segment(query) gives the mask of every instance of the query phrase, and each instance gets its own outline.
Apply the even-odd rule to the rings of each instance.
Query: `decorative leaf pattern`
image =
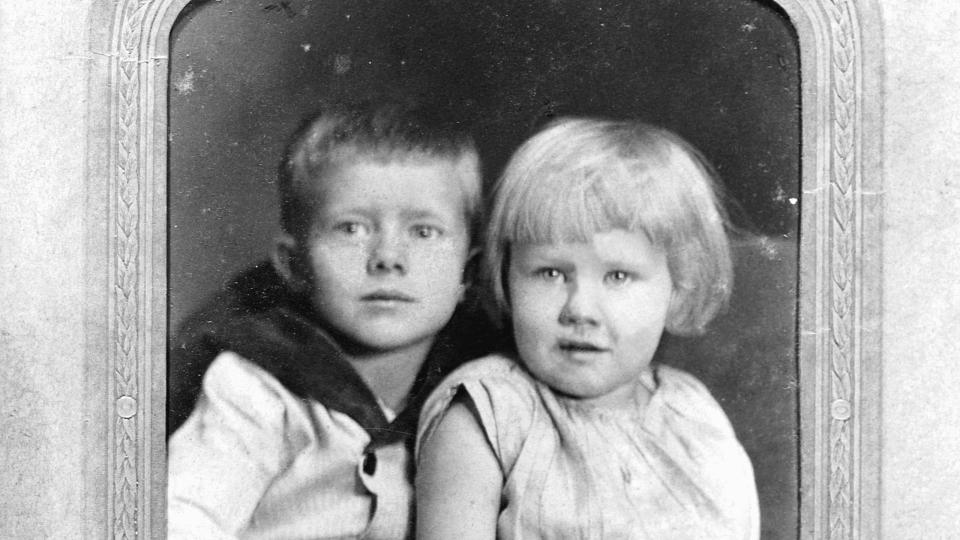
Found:
[[[852,537],[852,495],[851,475],[853,432],[850,405],[857,402],[854,395],[853,345],[855,312],[854,254],[855,250],[857,202],[854,196],[857,188],[856,170],[855,119],[857,103],[854,63],[856,52],[852,30],[851,6],[848,0],[830,0],[828,8],[832,38],[831,65],[833,118],[832,133],[832,165],[830,181],[831,236],[830,273],[831,338],[829,395],[831,403],[843,406],[828,408],[829,416],[829,539],[846,539]],[[844,410],[846,414],[835,414],[838,409]]]
[[[115,299],[115,358],[114,370],[115,390],[111,403],[123,396],[139,397],[137,374],[142,359],[138,349],[141,314],[139,267],[141,239],[139,196],[143,181],[139,160],[141,142],[139,138],[141,89],[139,52],[143,34],[143,16],[149,5],[148,1],[121,2],[121,35],[117,66],[119,87],[116,176],[115,239],[116,268]],[[144,445],[137,437],[137,414],[126,418],[114,413],[115,430],[114,479],[114,539],[132,539],[137,537],[139,491],[141,484],[138,477],[138,450]]]
[[[162,12],[179,0],[118,0],[115,32],[119,32],[117,57],[111,61],[117,87],[114,132],[116,136],[115,190],[111,205],[115,274],[111,277],[114,341],[111,358],[114,389],[108,405],[114,419],[112,508],[114,538],[136,538],[150,531],[140,531],[142,508],[150,502],[149,482],[139,476],[138,460],[151,450],[150,433],[138,438],[138,414],[119,415],[115,401],[124,395],[142,403],[137,375],[141,369],[153,370],[139,346],[145,314],[145,292],[140,279],[141,249],[147,243],[141,221],[141,190],[147,188],[140,160],[146,145],[139,135],[146,121],[143,105],[151,88],[143,75],[144,43],[155,30],[156,19],[145,20],[147,12]],[[858,458],[853,451],[858,398],[854,393],[857,370],[854,338],[860,315],[855,311],[858,237],[857,220],[861,210],[858,197],[857,152],[859,48],[854,31],[854,0],[805,0],[822,7],[828,15],[830,41],[830,87],[831,119],[829,147],[831,160],[829,195],[830,228],[828,266],[830,310],[830,334],[827,396],[834,407],[827,407],[828,441],[816,441],[817,446],[827,451],[827,516],[830,539],[853,538],[854,497],[851,476]],[[164,94],[166,89],[154,89],[157,94]]]

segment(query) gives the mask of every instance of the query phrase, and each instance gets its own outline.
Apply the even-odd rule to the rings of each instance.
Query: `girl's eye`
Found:
[[[565,277],[563,273],[559,270],[555,268],[544,268],[538,269],[535,273],[536,275],[546,281],[555,282],[560,282],[564,281]]]
[[[416,238],[423,239],[433,239],[439,237],[441,234],[441,230],[435,226],[427,225],[417,225],[413,227],[413,234]]]
[[[606,273],[605,280],[609,283],[613,285],[620,285],[629,282],[632,278],[631,274],[624,271],[617,270]]]

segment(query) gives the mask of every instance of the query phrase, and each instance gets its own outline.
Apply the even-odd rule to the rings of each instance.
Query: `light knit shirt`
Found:
[[[576,400],[558,395],[511,360],[497,355],[470,362],[453,373],[433,393],[422,410],[417,449],[427,440],[458,392],[464,391],[474,404],[484,433],[502,468],[504,480],[497,529],[499,539],[755,539],[759,537],[759,509],[751,464],[723,411],[703,385],[691,375],[663,365],[645,373],[641,382],[653,394],[643,411],[618,411],[586,406]]]
[[[187,422],[171,436],[168,448],[168,539],[282,538],[287,539],[363,538],[376,539],[401,539],[407,537],[413,492],[407,474],[410,455],[402,442],[384,446],[367,455],[363,453],[371,438],[360,425],[343,413],[328,409],[316,401],[295,396],[263,369],[232,352],[223,352],[215,359],[204,376],[202,396]],[[385,410],[389,420],[393,413]]]

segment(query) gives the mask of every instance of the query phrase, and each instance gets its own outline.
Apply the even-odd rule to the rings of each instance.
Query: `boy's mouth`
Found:
[[[415,302],[414,298],[398,291],[390,290],[378,290],[360,297],[362,301],[369,302]]]
[[[589,341],[577,340],[562,339],[558,341],[558,348],[563,352],[573,353],[580,352],[605,352],[610,349],[601,346]]]

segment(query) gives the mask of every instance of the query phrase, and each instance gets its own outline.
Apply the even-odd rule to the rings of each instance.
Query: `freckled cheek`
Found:
[[[327,288],[348,287],[366,271],[367,256],[364,249],[356,246],[351,247],[323,248],[314,250],[311,257],[311,262],[314,278],[320,281],[319,285]]]
[[[465,265],[467,252],[466,246],[456,242],[446,242],[433,246],[412,246],[407,253],[409,264],[429,270],[440,269],[444,272],[455,270],[462,271]]]

